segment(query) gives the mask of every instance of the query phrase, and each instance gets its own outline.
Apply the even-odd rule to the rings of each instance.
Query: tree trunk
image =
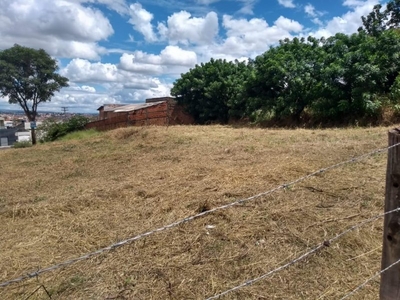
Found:
[[[32,145],[36,145],[37,141],[36,140],[36,130],[33,128],[31,128],[31,135]]]

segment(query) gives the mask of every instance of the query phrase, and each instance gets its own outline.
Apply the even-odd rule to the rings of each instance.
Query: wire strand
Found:
[[[399,143],[387,147],[378,149],[373,151],[351,159],[323,168],[285,184],[280,185],[272,189],[247,198],[241,199],[231,203],[214,208],[192,216],[190,216],[162,227],[143,233],[131,238],[126,239],[82,256],[71,259],[25,275],[0,283],[0,287],[5,287],[11,284],[20,282],[38,276],[43,273],[52,271],[90,258],[94,256],[117,248],[153,234],[167,230],[198,218],[220,210],[226,209],[273,193],[277,191],[298,183],[310,178],[347,164],[353,163],[364,159],[373,155],[381,153],[400,145]]]
[[[379,272],[378,272],[356,288],[352,291],[340,299],[341,300],[347,299],[348,298],[353,295],[365,286],[371,281],[375,279],[377,277],[384,273],[396,265],[400,263],[400,259],[398,260],[387,267]]]
[[[272,275],[297,263],[303,260],[309,256],[315,253],[319,250],[325,247],[329,247],[332,243],[336,241],[345,235],[365,225],[385,216],[400,211],[400,208],[389,211],[379,215],[370,218],[353,226],[332,238],[323,242],[317,246],[313,248],[304,254],[289,262],[266,273],[254,279],[249,280],[239,285],[220,293],[206,299],[206,300],[210,300],[217,299],[227,294],[238,290],[242,288],[253,284]]]

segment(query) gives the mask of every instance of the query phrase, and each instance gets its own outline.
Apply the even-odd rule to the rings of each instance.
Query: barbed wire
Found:
[[[131,238],[126,239],[82,256],[68,260],[40,270],[26,274],[14,279],[0,283],[0,287],[5,287],[11,284],[16,283],[39,276],[41,274],[48,272],[88,259],[92,257],[117,248],[153,234],[167,230],[172,228],[217,211],[225,209],[245,203],[273,193],[277,191],[298,183],[310,178],[347,164],[353,163],[359,161],[376,154],[382,153],[400,145],[399,143],[387,147],[378,149],[342,162],[323,168],[292,181],[278,186],[265,192],[246,198],[235,201],[228,204],[217,207],[180,220],[159,228],[143,233]]]
[[[319,250],[325,247],[329,247],[331,244],[345,235],[365,225],[383,217],[389,214],[395,213],[400,211],[400,208],[398,208],[375,216],[365,220],[353,226],[339,234],[329,240],[326,240],[310,250],[304,254],[285,264],[274,269],[256,278],[247,281],[241,284],[206,299],[207,300],[212,300],[217,299],[227,294],[238,290],[245,287],[253,284],[272,275],[293,265],[303,260],[309,256],[315,253]]]
[[[361,289],[371,281],[375,279],[377,277],[384,273],[396,265],[400,263],[400,259],[398,260],[387,267],[379,272],[378,272],[356,288],[354,290],[347,294],[339,300],[343,300],[348,298],[353,295]]]

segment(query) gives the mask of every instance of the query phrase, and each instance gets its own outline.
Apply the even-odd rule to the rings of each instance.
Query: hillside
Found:
[[[0,152],[0,282],[6,281],[87,253],[212,208],[263,192],[316,170],[386,146],[388,128],[368,128],[317,130],[281,130],[236,128],[217,126],[178,126],[169,128],[161,127],[120,129],[83,138],[51,143],[27,149],[13,149]],[[204,216],[174,228],[145,237],[127,245],[64,268],[43,274],[38,277],[0,289],[0,299],[24,299],[42,284],[55,299],[205,299],[265,273],[297,257],[309,249],[367,218],[383,212],[386,154],[375,155],[358,163],[346,165],[258,199]],[[226,295],[223,299],[336,299],[343,296],[380,270],[383,219],[348,234],[305,260],[247,287]],[[376,280],[354,295],[353,299],[376,299],[380,283]],[[29,299],[47,299],[44,289],[40,289]]]

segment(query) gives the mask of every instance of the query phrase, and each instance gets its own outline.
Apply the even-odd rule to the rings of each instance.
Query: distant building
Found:
[[[175,98],[171,97],[159,97],[157,98],[150,98],[146,99],[145,103],[151,103],[165,101],[175,101]]]
[[[13,128],[14,126],[14,122],[12,121],[4,121],[4,126],[7,128]]]
[[[14,128],[12,129],[0,129],[0,147],[11,146],[15,143],[18,139],[16,135],[19,129],[18,128]]]
[[[99,112],[99,120],[106,119],[114,115],[115,115],[114,112],[115,109],[121,106],[128,105],[126,104],[105,104],[103,105],[97,109]]]
[[[4,118],[0,118],[0,129],[4,129],[5,127],[5,119]]]
[[[31,132],[27,131],[18,131],[20,132],[16,132],[17,140],[17,142],[20,142],[31,141]]]
[[[98,109],[99,112],[98,121],[91,122],[86,125],[86,129],[94,128],[98,130],[108,130],[121,127],[134,126],[159,125],[160,126],[192,124],[194,123],[193,117],[187,113],[183,107],[177,103],[175,99],[171,97],[162,97],[160,98],[154,98],[146,99],[146,103],[134,104],[105,104]]]

